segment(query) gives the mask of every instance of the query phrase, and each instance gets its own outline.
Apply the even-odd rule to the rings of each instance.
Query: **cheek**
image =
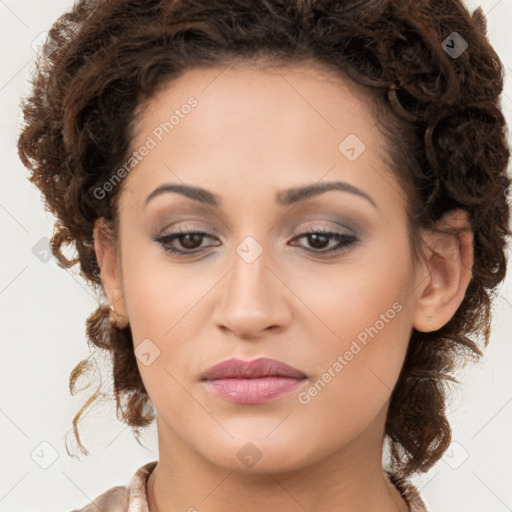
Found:
[[[135,250],[127,254],[123,264],[125,302],[130,320],[130,324],[138,367],[145,386],[157,410],[181,410],[183,406],[190,403],[190,395],[182,386],[189,387],[202,369],[201,360],[203,352],[197,344],[197,340],[202,338],[200,330],[206,325],[205,321],[211,314],[211,310],[205,310],[205,299],[223,274],[212,272],[199,272],[193,265],[181,264],[171,264],[162,255],[145,257],[152,264],[145,264],[141,253]]]
[[[127,243],[123,253],[123,287],[125,302],[129,318],[135,345],[145,338],[165,339],[166,332],[170,336],[175,325],[187,316],[187,312],[197,304],[208,289],[208,280],[197,280],[197,272],[192,265],[171,263],[166,259],[166,255],[157,248],[152,247],[146,242],[139,241],[138,243]]]
[[[300,329],[308,332],[308,338],[315,340],[315,349],[311,355],[311,368],[316,370],[314,385],[299,398],[302,404],[318,402],[315,407],[329,407],[329,403],[337,403],[341,408],[333,409],[333,413],[342,415],[349,411],[366,417],[377,412],[384,405],[396,383],[402,367],[411,333],[412,311],[410,284],[413,277],[410,262],[402,255],[408,252],[387,245],[387,251],[382,248],[379,252],[379,261],[361,258],[346,266],[340,266],[338,270],[323,278],[324,286],[318,287],[318,275],[302,279],[294,291],[302,297],[316,317],[308,323],[306,318]]]
[[[319,315],[323,321],[323,325],[316,321],[316,331],[310,331],[308,337],[315,340],[315,346],[322,349],[313,352],[311,366],[316,372],[314,381],[318,383],[309,395],[312,397],[328,386],[336,396],[324,397],[327,401],[332,399],[356,406],[363,404],[369,405],[372,400],[381,405],[394,386],[399,375],[405,356],[410,335],[411,313],[405,295],[400,293],[395,287],[388,286],[379,293],[375,289],[370,293],[359,293],[352,295],[347,283],[347,285],[336,306],[329,299],[327,291],[317,302]],[[325,301],[323,309],[320,300]]]
[[[322,342],[321,354],[317,355],[316,350],[312,355],[314,367],[317,371],[308,386],[297,395],[297,403],[301,404],[302,412],[297,411],[296,419],[300,416],[306,430],[313,431],[321,429],[326,438],[332,438],[334,442],[346,443],[355,438],[370,425],[377,415],[383,411],[397,382],[404,361],[410,335],[410,311],[407,304],[396,301],[390,304],[391,290],[381,302],[373,295],[368,295],[355,301],[349,302],[336,319],[333,311],[333,325],[338,337],[330,336],[331,343]]]
[[[297,319],[301,324],[299,329],[306,330],[314,329],[320,336],[315,338],[324,348],[332,350],[345,350],[356,337],[363,343],[374,336],[378,339],[386,340],[393,334],[393,330],[401,325],[401,331],[406,332],[407,320],[403,311],[411,298],[410,287],[413,277],[411,263],[402,254],[407,254],[405,249],[395,248],[391,245],[383,243],[368,250],[362,250],[346,258],[338,265],[319,266],[312,272],[303,272],[299,279],[291,277],[294,295],[301,301],[296,301]]]

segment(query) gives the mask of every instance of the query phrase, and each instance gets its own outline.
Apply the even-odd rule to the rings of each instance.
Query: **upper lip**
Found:
[[[279,360],[267,358],[261,358],[250,361],[246,361],[232,358],[221,362],[211,367],[202,374],[202,380],[211,380],[225,378],[254,378],[272,376],[277,376],[301,379],[307,377],[304,373],[297,369]]]

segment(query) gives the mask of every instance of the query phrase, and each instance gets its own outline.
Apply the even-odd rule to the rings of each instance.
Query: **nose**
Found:
[[[220,300],[216,308],[214,317],[215,323],[220,329],[232,333],[242,339],[255,341],[261,339],[268,331],[278,332],[286,329],[290,322],[292,316],[289,301],[291,293],[287,287],[285,277],[271,261],[268,251],[264,250],[254,261],[246,260],[235,251],[231,270],[223,280],[223,286],[219,290]]]

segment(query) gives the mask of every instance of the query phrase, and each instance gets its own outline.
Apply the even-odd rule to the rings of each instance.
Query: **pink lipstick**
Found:
[[[242,404],[257,404],[271,401],[290,393],[302,385],[307,377],[304,373],[278,360],[266,358],[261,358],[251,361],[245,361],[238,359],[229,359],[211,367],[202,376],[202,380],[212,392],[229,401]]]

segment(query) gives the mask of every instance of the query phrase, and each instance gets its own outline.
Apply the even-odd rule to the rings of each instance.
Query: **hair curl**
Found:
[[[92,191],[106,182],[130,155],[136,107],[187,69],[203,66],[219,66],[237,62],[299,63],[312,60],[335,72],[344,74],[375,93],[382,116],[378,124],[389,139],[389,156],[405,190],[414,251],[419,248],[419,228],[434,228],[435,222],[446,212],[460,207],[468,212],[474,237],[474,265],[464,300],[450,321],[436,332],[413,331],[403,367],[392,395],[385,429],[395,476],[402,478],[430,468],[441,457],[451,441],[451,430],[445,414],[446,383],[457,381],[450,373],[469,359],[477,360],[482,354],[478,344],[466,335],[483,335],[486,347],[489,341],[492,299],[506,272],[506,237],[510,235],[508,198],[510,182],[507,172],[509,150],[506,140],[506,124],[498,103],[503,85],[503,66],[487,39],[485,18],[480,8],[471,15],[459,0],[232,0],[80,0],[52,26],[46,47],[38,60],[31,94],[23,101],[24,125],[18,144],[21,160],[31,171],[30,180],[44,193],[46,208],[57,217],[51,246],[54,255],[64,269],[79,263],[81,274],[95,290],[101,289],[101,277],[94,250],[93,229],[96,218],[109,219],[115,237],[118,219],[117,202],[122,187],[115,187],[108,200],[97,200]],[[130,327],[119,329],[108,323],[106,307],[100,306],[87,319],[88,344],[111,353],[117,417],[132,427],[145,427],[154,420],[154,413],[137,367]],[[469,44],[467,50],[454,59],[443,49],[442,42],[455,31]],[[77,379],[91,368],[84,359],[70,373],[70,393],[75,394]],[[74,434],[84,452],[76,427],[81,414],[98,398],[98,390],[73,418]],[[66,259],[61,250],[68,245],[77,249],[76,259]]]

